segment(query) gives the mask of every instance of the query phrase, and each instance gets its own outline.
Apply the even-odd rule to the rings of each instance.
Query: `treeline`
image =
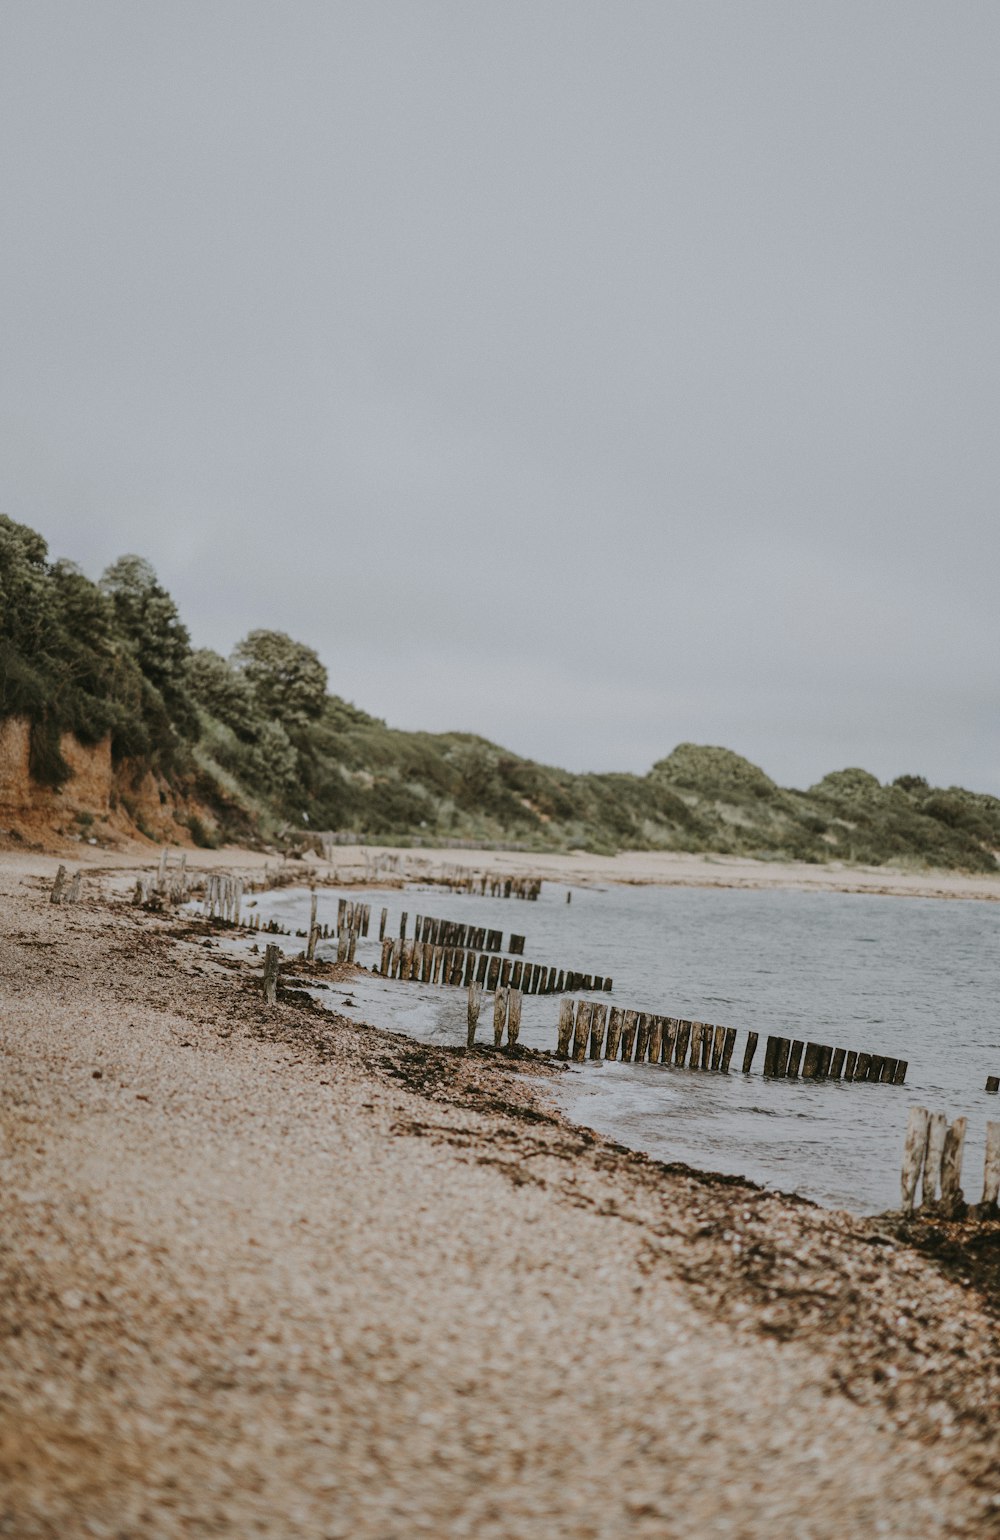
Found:
[[[918,775],[903,775],[887,786],[859,768],[833,772],[806,792],[781,788],[756,766],[726,749],[682,744],[645,774],[578,775],[524,759],[474,735],[400,732],[328,692],[327,672],[314,650],[280,632],[252,630],[226,659],[207,649],[194,649],[175,605],[146,560],[124,555],[94,583],[69,561],[51,561],[41,535],[0,515],[0,716],[21,715],[31,722],[31,772],[40,783],[57,788],[70,775],[59,745],[67,730],[88,744],[110,737],[113,762],[151,771],[205,814],[187,821],[197,839],[269,837],[284,829],[353,829],[374,839],[455,838],[602,851],[658,848],[871,864],[889,861],[992,871],[1000,845],[1000,799],[955,788],[934,788]]]

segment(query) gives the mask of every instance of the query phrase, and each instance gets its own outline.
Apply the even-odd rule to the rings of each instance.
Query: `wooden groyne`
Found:
[[[557,994],[582,988],[611,992],[613,979],[535,963],[519,957],[502,957],[496,953],[409,939],[383,937],[380,963],[377,971],[384,977],[434,984],[460,986],[476,982],[489,993],[509,987],[527,994]]]
[[[572,1057],[578,1061],[586,1057],[661,1064],[728,1074],[736,1044],[737,1028],[628,1009],[596,1002],[564,1000],[560,1007],[556,1055],[567,1059],[572,1037]],[[769,1037],[763,1074],[776,1078],[877,1080],[891,1085],[904,1083],[908,1061],[851,1053],[819,1044]],[[757,1032],[748,1032],[742,1063],[743,1073],[750,1074],[759,1038]],[[864,1073],[856,1072],[859,1062]],[[849,1060],[851,1073],[845,1071]]]

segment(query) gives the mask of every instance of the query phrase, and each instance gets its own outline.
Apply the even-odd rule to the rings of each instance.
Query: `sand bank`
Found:
[[[553,1065],[432,1048],[316,1010],[302,997],[264,1008],[253,966],[223,957],[198,924],[134,909],[119,896],[131,874],[88,878],[83,903],[56,909],[46,899],[47,861],[0,862],[2,1121],[0,1157],[0,1535],[37,1538],[235,1536],[548,1540],[559,1537],[971,1536],[997,1532],[999,1366],[990,1298],[875,1226],[727,1180],[659,1166],[565,1122],[549,1103]]]

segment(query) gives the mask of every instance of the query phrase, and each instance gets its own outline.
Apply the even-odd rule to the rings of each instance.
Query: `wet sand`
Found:
[[[557,1067],[542,1058],[433,1048],[319,1010],[292,988],[266,1009],[255,965],[222,956],[204,923],[131,907],[129,859],[100,853],[105,875],[88,874],[81,903],[57,908],[46,901],[52,862],[40,857],[0,858],[2,1120],[0,1141],[0,1536],[35,1537],[477,1537],[931,1536],[1000,1534],[997,1313],[990,1258],[978,1269],[958,1227],[944,1227],[943,1261],[902,1240],[891,1224],[856,1220],[735,1181],[657,1164],[564,1121],[548,1095]],[[219,851],[206,865],[251,863]],[[471,852],[434,852],[450,865]]]

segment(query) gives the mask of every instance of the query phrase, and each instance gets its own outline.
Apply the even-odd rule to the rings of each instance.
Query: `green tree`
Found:
[[[230,661],[247,679],[262,717],[279,722],[289,732],[301,731],[322,715],[327,692],[327,671],[314,650],[281,632],[269,630],[253,630],[237,645]]]

